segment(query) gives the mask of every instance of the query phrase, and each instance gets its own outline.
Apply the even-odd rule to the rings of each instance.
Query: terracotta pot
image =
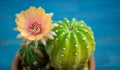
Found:
[[[14,58],[12,65],[12,70],[17,70],[21,69],[20,66],[20,61],[19,54],[17,54]],[[90,58],[89,63],[88,61],[89,70],[95,70],[95,64],[94,57]]]

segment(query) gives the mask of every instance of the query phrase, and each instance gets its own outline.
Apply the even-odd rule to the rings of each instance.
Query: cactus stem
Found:
[[[85,66],[89,59],[92,55],[94,52],[95,43],[94,42],[94,36],[92,39],[91,37],[95,35],[93,33],[90,27],[89,29],[88,27],[85,23],[84,21],[78,21],[74,18],[73,17],[72,21],[70,21],[66,18],[65,17],[63,21],[61,21],[55,22],[59,24],[58,26],[53,29],[53,30],[57,35],[56,37],[55,35],[55,40],[48,40],[46,46],[46,51],[48,54],[50,58],[50,60],[53,64],[53,67],[57,68],[55,69],[64,70],[78,70],[82,69],[83,70],[82,68]],[[51,46],[54,45],[54,48]]]

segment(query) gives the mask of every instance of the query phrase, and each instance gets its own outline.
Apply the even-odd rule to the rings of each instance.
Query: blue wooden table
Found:
[[[19,33],[12,30],[15,26],[15,14],[20,12],[21,10],[25,10],[31,6],[39,7],[40,6],[46,9],[46,12],[54,12],[53,20],[55,21],[59,20],[63,20],[64,17],[66,17],[71,20],[73,18],[77,18],[77,20],[84,20],[93,30],[95,35],[96,47],[95,55],[96,65],[96,70],[120,70],[120,0],[58,0],[60,1],[56,0],[0,0],[0,70],[11,70],[11,64],[14,56],[17,50],[19,49],[20,45],[20,39],[16,39],[16,35]]]

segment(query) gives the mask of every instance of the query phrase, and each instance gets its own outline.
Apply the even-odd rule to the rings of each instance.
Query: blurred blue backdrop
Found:
[[[15,54],[18,49],[19,49],[20,45],[20,39],[16,39],[16,35],[20,32],[16,32],[12,30],[15,26],[15,21],[14,23],[15,18],[15,14],[20,12],[21,10],[25,10],[29,8],[30,6],[41,7],[45,8],[46,12],[54,12],[53,20],[55,21],[58,20],[63,20],[64,17],[66,17],[71,20],[73,18],[77,18],[77,20],[84,20],[93,30],[95,35],[96,47],[95,55],[96,66],[96,70],[120,70],[120,0],[58,0],[60,1],[56,0],[0,0],[0,70],[11,70],[11,64]]]

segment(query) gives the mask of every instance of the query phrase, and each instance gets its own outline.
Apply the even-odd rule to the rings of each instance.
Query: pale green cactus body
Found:
[[[95,47],[93,32],[92,32],[91,28],[86,25],[85,22],[81,21],[77,21],[76,19],[72,19],[72,21],[70,21],[66,19],[63,20],[65,21],[61,21],[55,22],[59,25],[57,26],[52,30],[55,32],[56,32],[57,36],[53,37],[56,39],[52,40],[48,40],[47,43],[46,47],[46,51],[48,54],[51,62],[56,69],[63,70],[84,70],[84,67],[87,66],[87,63],[90,57],[93,55]],[[85,69],[87,69],[86,67]]]

